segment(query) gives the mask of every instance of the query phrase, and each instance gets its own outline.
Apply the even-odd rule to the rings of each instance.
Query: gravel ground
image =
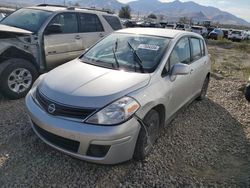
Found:
[[[180,113],[176,118],[162,133],[151,155],[143,162],[130,161],[122,164],[111,166],[97,165],[78,160],[70,157],[52,149],[43,143],[31,130],[23,100],[11,101],[1,98],[0,105],[0,186],[5,187],[229,187],[250,187],[250,122],[248,117],[250,116],[250,105],[245,100],[242,92],[237,90],[244,82],[240,80],[227,78],[222,80],[211,80],[208,99],[200,102],[195,101]]]

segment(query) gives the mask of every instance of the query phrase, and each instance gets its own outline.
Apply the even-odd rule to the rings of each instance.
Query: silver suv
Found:
[[[45,74],[40,76],[29,93],[26,97],[26,103],[31,119],[33,130],[45,143],[61,151],[78,158],[97,163],[112,164],[119,163],[133,158],[141,160],[145,158],[151,150],[162,129],[184,105],[195,99],[205,99],[210,76],[210,68],[211,64],[206,45],[202,36],[191,32],[164,29],[142,28],[118,30],[96,44],[77,59],[63,65]]]
[[[0,83],[1,87],[0,88],[3,94],[12,99],[19,98],[25,96],[31,87],[33,82],[37,77],[39,73],[45,72],[59,65],[69,61],[77,57],[83,53],[84,49],[88,48],[106,35],[114,31],[122,28],[121,24],[118,17],[105,11],[101,11],[75,8],[70,8],[43,4],[33,7],[20,9],[8,16],[0,22]]]

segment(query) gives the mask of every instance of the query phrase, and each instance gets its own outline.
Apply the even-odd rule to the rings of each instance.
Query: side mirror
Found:
[[[62,33],[62,26],[59,24],[51,24],[53,25],[49,25],[46,30],[46,34],[57,34]]]
[[[184,75],[186,75],[190,73],[190,69],[189,65],[180,63],[178,63],[174,65],[171,71],[171,76]]]

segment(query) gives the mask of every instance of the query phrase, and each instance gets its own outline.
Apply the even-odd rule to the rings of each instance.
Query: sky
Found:
[[[202,5],[208,6],[212,6],[228,12],[233,14],[238,17],[242,18],[249,22],[250,22],[250,0],[191,0],[193,1]],[[126,3],[131,1],[133,0],[117,0],[123,3]],[[162,2],[170,2],[174,0],[172,0],[159,0]],[[183,2],[190,1],[190,0],[179,0]]]

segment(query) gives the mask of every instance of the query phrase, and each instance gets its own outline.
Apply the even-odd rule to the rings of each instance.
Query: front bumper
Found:
[[[26,97],[26,104],[31,121],[32,127],[35,133],[47,144],[56,149],[74,157],[88,161],[97,163],[106,164],[115,164],[129,160],[133,157],[134,150],[139,132],[140,128],[139,122],[134,118],[131,119],[124,123],[120,125],[114,126],[105,126],[91,125],[66,119],[51,115],[44,111],[33,99],[30,93]],[[65,148],[46,138],[42,133],[44,131],[55,136],[60,137],[59,141],[63,138],[70,140],[70,141],[79,143],[79,146],[75,152]],[[102,157],[94,157],[88,155],[88,150],[91,145],[104,146],[109,146],[107,153]]]

